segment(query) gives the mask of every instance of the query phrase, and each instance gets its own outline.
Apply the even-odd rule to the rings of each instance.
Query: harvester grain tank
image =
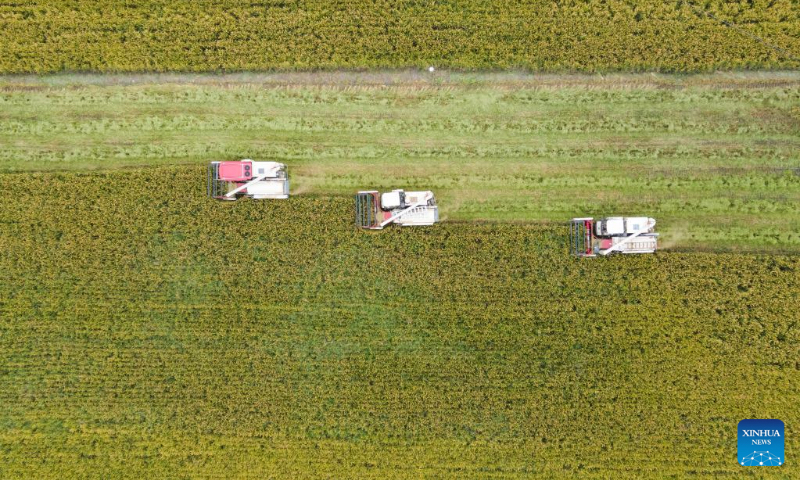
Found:
[[[430,191],[407,191],[399,189],[381,194],[377,191],[359,191],[355,198],[355,209],[356,225],[362,228],[379,230],[390,224],[397,224],[403,226],[422,226],[431,225],[439,221],[438,208],[434,194]]]
[[[286,199],[289,195],[289,182],[285,164],[269,161],[265,162],[246,159],[239,161],[231,161],[213,162],[208,166],[207,177],[207,195],[220,200],[235,200],[245,197],[256,199]]]
[[[570,249],[572,254],[582,257],[594,257],[598,255],[604,256],[616,252],[627,254],[654,253],[657,249],[657,238],[659,234],[654,231],[656,222],[653,218],[645,217],[607,217],[596,220],[592,218],[575,218],[570,221]]]

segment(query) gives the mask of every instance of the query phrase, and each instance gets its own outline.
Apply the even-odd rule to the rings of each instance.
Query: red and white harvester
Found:
[[[644,253],[654,253],[657,249],[657,238],[659,234],[654,231],[656,222],[653,218],[643,217],[608,217],[596,220],[592,218],[573,218],[570,223],[570,245],[571,253],[580,257],[594,257],[598,255],[604,256],[616,252],[627,254]]]
[[[207,175],[207,193],[209,197],[224,200],[236,200],[243,197],[249,197],[255,199],[286,199],[289,195],[289,182],[285,164],[275,162],[264,162],[245,159],[240,161],[214,161],[209,165]]]
[[[377,191],[360,191],[356,194],[355,213],[357,226],[368,229],[379,230],[392,223],[398,224],[402,226],[422,226],[431,225],[439,221],[438,208],[434,195],[431,191],[406,191],[399,189],[381,194]]]

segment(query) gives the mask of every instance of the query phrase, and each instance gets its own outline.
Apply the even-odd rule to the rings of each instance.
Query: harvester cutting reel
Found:
[[[438,208],[434,195],[431,191],[419,191],[409,192],[399,189],[381,194],[377,191],[359,191],[355,197],[355,222],[358,227],[379,230],[392,223],[398,224],[402,226],[420,226],[431,225],[439,221]]]
[[[616,252],[625,254],[654,253],[657,249],[657,238],[659,234],[654,231],[656,222],[653,218],[643,217],[608,217],[596,220],[592,218],[575,218],[570,221],[570,233],[569,237],[571,254],[581,257],[594,257],[598,255],[604,256]]]
[[[223,200],[235,200],[245,197],[257,199],[286,199],[289,195],[289,181],[285,165],[277,162],[262,162],[247,159],[239,161],[212,162],[208,167],[207,178],[207,195],[212,198]]]

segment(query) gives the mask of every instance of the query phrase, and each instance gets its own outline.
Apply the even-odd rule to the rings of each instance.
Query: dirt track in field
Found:
[[[306,72],[254,72],[203,74],[64,74],[42,76],[32,75],[12,75],[0,76],[0,90],[34,90],[38,88],[96,85],[188,84],[207,85],[321,86],[362,87],[405,86],[411,87],[482,86],[490,85],[498,87],[519,88],[559,88],[563,87],[680,89],[690,87],[729,88],[800,87],[800,72],[793,71],[720,72],[705,74],[677,75],[656,73],[591,75],[581,74],[537,74],[519,71],[493,72],[479,72],[398,70],[394,71],[328,71]]]

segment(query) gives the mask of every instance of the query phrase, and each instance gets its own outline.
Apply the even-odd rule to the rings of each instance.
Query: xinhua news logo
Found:
[[[784,453],[784,422],[776,419],[747,419],[739,422],[738,427],[738,463],[743,466],[781,466],[785,462]]]

